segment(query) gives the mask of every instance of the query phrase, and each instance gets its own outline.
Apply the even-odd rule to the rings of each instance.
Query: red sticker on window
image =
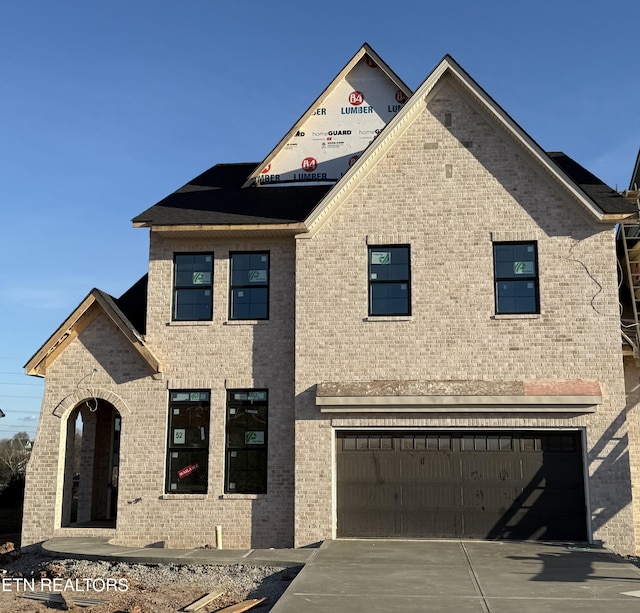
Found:
[[[199,469],[199,465],[198,463],[194,463],[184,468],[177,471],[177,472],[179,479],[182,479],[187,476]]]

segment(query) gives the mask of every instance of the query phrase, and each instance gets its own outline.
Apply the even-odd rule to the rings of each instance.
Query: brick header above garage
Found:
[[[479,412],[565,412],[588,413],[595,412],[595,407],[603,401],[599,381],[591,380],[524,381],[445,380],[441,381],[379,381],[357,382],[326,382],[317,384],[316,405],[321,407],[321,412]]]

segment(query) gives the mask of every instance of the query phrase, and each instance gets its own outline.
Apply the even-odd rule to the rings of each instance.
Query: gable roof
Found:
[[[54,333],[30,359],[24,367],[28,375],[45,376],[47,368],[60,354],[96,317],[102,313],[113,323],[140,356],[149,366],[154,373],[163,371],[160,362],[145,342],[140,332],[134,326],[125,311],[133,315],[139,324],[146,325],[144,318],[140,320],[140,308],[145,309],[147,304],[140,305],[141,298],[146,295],[147,275],[146,275],[117,300],[103,291],[94,288]]]
[[[151,227],[166,234],[177,233],[184,236],[191,232],[198,235],[217,236],[231,231],[257,234],[311,236],[345,197],[375,165],[380,156],[393,144],[440,80],[450,74],[479,105],[505,129],[533,158],[550,175],[599,221],[612,224],[637,214],[636,207],[564,153],[558,152],[546,153],[449,55],[445,57],[354,164],[336,184],[311,185],[307,184],[258,186],[252,183],[256,175],[282,148],[292,133],[299,128],[354,63],[361,60],[364,54],[371,54],[384,70],[390,70],[366,43],[361,49],[261,164],[251,163],[219,164],[204,172],[179,189],[133,219],[134,227]]]
[[[434,88],[445,76],[450,75],[469,95],[473,101],[491,117],[526,150],[537,163],[599,221],[606,223],[616,223],[637,214],[635,210],[624,198],[605,193],[604,184],[575,162],[568,163],[569,158],[558,156],[557,164],[506,112],[450,55],[446,55],[415,92],[409,100],[366,151],[318,205],[305,221],[310,231],[297,238],[309,238],[314,235],[340,204],[375,166],[377,162],[411,123],[413,118],[424,106]],[[597,181],[592,183],[587,174]]]
[[[253,171],[243,186],[297,183],[310,181],[335,183],[348,168],[353,159],[357,158],[412,94],[411,90],[368,44],[364,43],[358,51],[309,107],[267,156]],[[312,167],[303,171],[301,164],[303,160],[312,160]]]

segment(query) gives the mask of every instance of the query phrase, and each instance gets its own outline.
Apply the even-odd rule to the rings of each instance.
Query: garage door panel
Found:
[[[400,488],[400,493],[401,497],[400,502],[403,509],[409,510],[418,509],[424,512],[424,509],[429,509],[429,513],[444,510],[451,512],[460,506],[461,502],[461,491],[460,487],[452,484],[446,485],[440,485],[428,483],[419,485],[404,484]]]
[[[343,502],[343,508],[348,509],[355,509],[360,508],[364,510],[369,509],[396,509],[398,496],[396,484],[380,485],[372,486],[364,484],[351,483],[338,485],[338,494]]]
[[[338,536],[344,536],[364,538],[374,538],[378,537],[382,538],[399,534],[399,513],[393,512],[375,512],[367,509],[360,512],[352,511],[340,515],[338,523]]]
[[[427,514],[422,510],[415,510],[402,513],[401,531],[399,535],[405,538],[424,538],[427,533],[432,538],[449,538],[463,535],[460,515],[450,510],[430,510]]]
[[[339,433],[337,443],[337,496],[338,536],[377,536],[417,538],[449,537],[493,538],[586,539],[586,517],[581,442],[579,432],[443,433],[407,432],[366,434],[360,433]]]
[[[519,459],[510,454],[497,454],[490,452],[473,452],[475,453],[461,454],[461,467],[462,479],[468,481],[500,481],[521,480],[521,468]]]
[[[344,454],[337,473],[340,480],[353,481],[357,482],[361,481],[377,483],[381,483],[391,480],[393,481],[398,479],[400,475],[400,469],[397,457],[393,454],[378,453],[368,451],[358,453],[356,452]]]
[[[465,510],[477,510],[489,512],[506,512],[520,495],[522,488],[518,485],[504,485],[506,484],[496,485],[484,484],[481,486],[462,486],[461,506]]]
[[[400,454],[400,469],[403,482],[412,481],[423,483],[427,480],[431,482],[436,481],[450,482],[459,475],[459,461],[453,457],[451,453],[435,451],[437,452],[404,452]]]

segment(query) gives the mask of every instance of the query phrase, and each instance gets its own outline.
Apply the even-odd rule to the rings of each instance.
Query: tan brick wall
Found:
[[[633,499],[633,509],[634,527],[636,542],[636,553],[640,553],[640,365],[637,360],[627,356],[624,361],[627,398],[626,412],[628,427],[628,453],[630,458]]]
[[[64,467],[64,435],[69,408],[61,419],[51,414],[62,400],[84,386],[114,393],[123,400],[128,410],[122,412],[121,457],[118,504],[118,518],[114,542],[134,546],[160,542],[172,547],[215,546],[215,526],[222,525],[224,548],[265,547],[287,547],[293,544],[293,317],[294,239],[248,243],[244,242],[182,241],[151,235],[147,342],[165,366],[162,378],[157,379],[105,317],[97,318],[48,369],[40,426],[28,476],[27,497],[28,513],[23,535],[25,545],[56,535],[96,534],[95,530],[60,528],[61,495]],[[225,389],[263,387],[269,390],[268,431],[268,493],[264,495],[224,495]],[[211,419],[209,469],[209,491],[207,495],[164,495],[168,402],[168,389],[211,389]],[[267,322],[228,322],[228,253],[246,250],[269,250],[271,255],[270,318]],[[171,324],[173,252],[214,251],[214,321],[195,324]],[[95,367],[96,373],[79,384]]]
[[[630,495],[614,240],[613,230],[597,223],[515,143],[466,101],[446,80],[403,134],[313,238],[297,241],[296,378],[296,545],[303,545],[332,537],[334,528],[332,444],[335,427],[583,427],[587,428],[589,491],[594,538],[619,551],[632,552],[634,544]],[[603,401],[594,415],[391,415],[326,415],[314,405],[314,385],[324,381],[367,381],[376,379],[425,380],[454,379],[484,380],[597,379],[603,389]],[[533,318],[494,317],[492,240],[538,240],[541,315]],[[408,318],[367,318],[367,244],[410,243],[412,263],[412,316]],[[452,127],[444,127],[444,113],[451,113]]]
[[[313,239],[237,241],[175,239],[151,233],[147,341],[164,366],[163,377],[156,377],[105,317],[98,317],[49,367],[36,443],[28,470],[23,544],[29,544],[56,535],[109,535],[118,543],[137,546],[160,542],[173,548],[214,544],[215,525],[223,527],[225,547],[280,547],[313,543],[334,536],[334,429],[360,427],[587,428],[590,515],[595,537],[623,554],[635,548],[626,417],[636,409],[626,406],[620,343],[614,239],[611,229],[598,224],[510,138],[465,101],[461,93],[445,81],[397,142]],[[328,381],[369,381],[374,379],[512,381],[583,379],[599,381],[604,399],[594,415],[545,414],[323,415],[314,404],[316,383]],[[66,419],[83,398],[83,389],[113,403],[123,416],[117,530],[61,528]],[[269,388],[269,483],[267,496],[224,495],[225,388],[262,387]],[[209,492],[206,496],[164,496],[168,389],[211,389]],[[494,317],[492,240],[538,240],[541,312],[537,317]],[[412,263],[412,316],[407,318],[367,318],[367,244],[410,243]],[[268,322],[228,322],[228,252],[244,250],[270,250],[270,318]],[[214,251],[214,321],[187,324],[171,322],[173,253]],[[444,113],[451,113],[452,126],[444,127]],[[295,422],[295,521],[294,516],[294,418]]]

